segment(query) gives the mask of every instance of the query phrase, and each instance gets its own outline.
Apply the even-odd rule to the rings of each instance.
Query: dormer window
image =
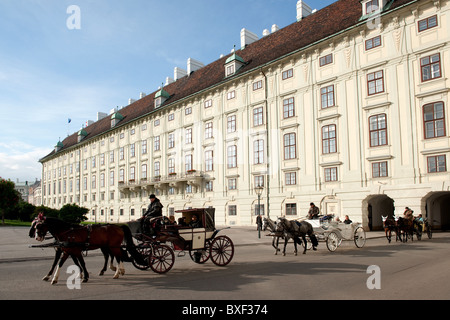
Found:
[[[159,108],[166,100],[170,98],[170,94],[167,92],[162,88],[162,89],[155,94],[155,98],[154,105],[155,108]]]
[[[387,9],[393,1],[385,0],[361,0],[363,16],[362,19],[366,18],[370,15],[381,12],[383,9]]]
[[[366,1],[365,7],[366,11],[366,14],[370,14],[378,10],[379,8],[379,0],[372,0],[367,2]]]
[[[78,143],[82,141],[88,134],[84,128],[83,128],[79,130],[78,133],[78,137],[77,139]]]
[[[226,60],[225,65],[225,77],[228,77],[234,75],[241,67],[245,65],[245,61],[240,57],[236,54],[234,53]]]
[[[111,117],[111,128],[115,127],[120,121],[124,119],[124,118],[119,112],[115,112]]]
[[[60,151],[63,147],[63,143],[60,141],[56,144],[55,148],[55,152],[56,152]]]

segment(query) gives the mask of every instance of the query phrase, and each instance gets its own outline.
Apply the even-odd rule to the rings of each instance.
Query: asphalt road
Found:
[[[0,233],[0,300],[15,300],[27,299],[34,300],[78,300],[184,300],[188,301],[205,300],[258,300],[314,300],[335,299],[339,300],[416,299],[440,300],[450,298],[450,278],[446,275],[450,261],[450,233],[435,233],[433,239],[403,243],[387,243],[386,239],[378,238],[368,239],[365,246],[359,250],[352,242],[344,242],[333,254],[327,250],[325,244],[321,242],[318,251],[308,251],[306,255],[293,256],[293,245],[289,244],[287,256],[275,255],[267,237],[258,240],[253,232],[246,229],[222,232],[230,235],[236,245],[234,258],[227,267],[217,267],[209,261],[203,265],[195,264],[188,255],[176,258],[174,267],[166,274],[161,275],[148,271],[137,270],[129,263],[125,264],[126,274],[118,279],[112,279],[113,272],[109,271],[103,276],[97,276],[104,259],[97,253],[91,253],[85,258],[90,275],[89,283],[82,283],[78,290],[72,273],[66,273],[72,261],[67,261],[61,273],[58,284],[54,285],[41,280],[50,268],[53,249],[27,248],[34,241],[23,237],[25,228],[11,228],[7,230],[1,228]],[[247,237],[255,240],[243,241]]]

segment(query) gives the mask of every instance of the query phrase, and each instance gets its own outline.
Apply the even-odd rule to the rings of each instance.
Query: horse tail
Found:
[[[134,245],[132,236],[130,228],[126,225],[122,225],[121,227],[124,233],[124,238],[126,246],[127,251],[123,250],[121,254],[127,254],[127,252],[130,253],[131,257],[139,264],[146,264],[143,257],[137,250],[135,245]]]
[[[317,247],[319,243],[318,242],[317,238],[314,233],[314,230],[311,224],[308,223],[308,232],[307,232],[310,239],[314,247]]]

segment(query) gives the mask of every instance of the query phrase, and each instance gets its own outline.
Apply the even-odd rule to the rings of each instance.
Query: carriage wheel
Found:
[[[354,235],[354,242],[356,246],[356,247],[361,248],[365,245],[366,239],[366,234],[363,228],[361,227],[359,227],[355,230]]]
[[[219,266],[224,266],[228,264],[232,259],[234,255],[234,245],[230,238],[226,236],[219,236],[214,239],[211,244],[210,251],[210,256],[213,263]]]
[[[174,264],[175,258],[174,252],[169,246],[161,244],[162,245],[157,245],[153,247],[153,252],[150,258],[150,268],[155,272],[161,274],[168,272],[172,268]]]
[[[327,247],[329,251],[334,252],[339,246],[341,241],[337,234],[335,232],[331,232],[328,236],[326,241]]]
[[[191,258],[195,263],[202,264],[206,262],[210,257],[210,242],[209,240],[205,242],[205,248],[201,249],[199,249],[189,250],[189,254]]]
[[[148,263],[150,255],[151,257],[152,247],[147,244],[143,243],[141,244],[136,246],[136,251],[137,249],[138,253],[142,255],[143,259],[145,262],[145,264],[141,264],[137,263],[134,259],[132,259],[132,263],[137,269],[142,270],[147,270],[150,266]]]

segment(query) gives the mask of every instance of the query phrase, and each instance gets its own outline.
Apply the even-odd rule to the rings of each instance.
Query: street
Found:
[[[256,232],[245,229],[232,229],[221,231],[234,240],[236,255],[227,267],[217,267],[209,261],[202,265],[194,263],[187,254],[183,257],[176,257],[174,267],[166,274],[160,275],[149,271],[141,271],[133,267],[131,263],[125,263],[126,274],[118,279],[112,279],[113,272],[109,270],[102,276],[97,276],[103,264],[103,258],[98,251],[92,252],[85,258],[90,275],[89,282],[77,286],[72,272],[66,273],[72,262],[69,258],[61,271],[59,281],[55,286],[41,280],[47,273],[52,263],[53,249],[28,248],[28,244],[37,244],[34,239],[26,239],[26,228],[16,230],[1,228],[0,233],[1,242],[0,271],[0,300],[34,299],[133,300],[266,300],[325,300],[430,299],[450,299],[450,279],[443,274],[450,264],[450,233],[435,233],[432,240],[425,238],[421,241],[388,244],[384,237],[369,238],[363,248],[359,249],[350,241],[345,241],[333,254],[327,250],[325,243],[321,242],[318,251],[309,250],[306,255],[293,256],[293,244],[288,244],[287,256],[275,255],[268,236],[257,239]],[[255,237],[253,242],[240,243],[244,231],[247,237]],[[2,236],[18,235],[17,243]]]

